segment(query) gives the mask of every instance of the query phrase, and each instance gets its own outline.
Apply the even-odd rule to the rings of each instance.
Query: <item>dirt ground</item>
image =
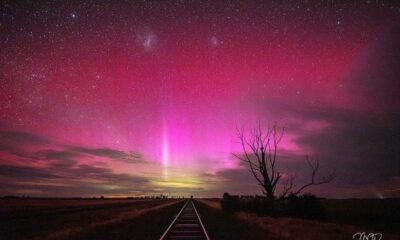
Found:
[[[238,212],[232,215],[224,217],[227,218],[232,218],[240,222],[248,228],[252,228],[252,232],[246,234],[252,234],[251,239],[279,239],[292,240],[293,239],[326,240],[353,239],[353,235],[359,232],[364,232],[368,235],[370,233],[378,233],[363,226],[356,226],[345,224],[341,224],[325,222],[283,217],[279,218],[275,218],[263,216],[259,216],[253,213]],[[209,209],[213,209],[215,215],[222,214],[221,207],[218,199],[206,200],[198,200],[200,204],[205,204]],[[381,232],[383,236],[382,239],[400,239],[400,236],[392,233]],[[232,235],[236,235],[233,232]],[[210,229],[215,232],[212,228]]]

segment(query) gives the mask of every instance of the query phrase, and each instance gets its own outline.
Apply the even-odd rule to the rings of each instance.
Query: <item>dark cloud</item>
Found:
[[[59,176],[46,169],[42,169],[29,167],[19,166],[15,166],[0,164],[0,176],[4,178],[4,177],[11,178],[15,180],[37,180],[46,179],[46,180],[50,179],[59,178]]]
[[[400,116],[396,114],[394,115],[377,116],[353,114],[352,118],[347,116],[346,121],[337,121],[329,127],[318,133],[306,135],[299,139],[298,143],[303,146],[310,147],[315,150],[323,161],[330,166],[339,170],[341,176],[339,179],[345,183],[360,184],[367,184],[385,181],[392,176],[396,175],[400,170],[400,150],[398,147],[400,143]]]
[[[211,186],[213,186],[201,193],[201,194],[215,196],[222,196],[223,192],[228,192],[232,194],[247,194],[251,195],[256,194],[262,194],[262,190],[257,184],[250,172],[245,168],[241,168],[239,169],[227,169],[219,171],[214,174],[202,174],[202,179],[204,179],[204,182]]]
[[[6,145],[17,144],[34,144],[36,145],[45,144],[49,142],[46,138],[33,134],[21,131],[10,131],[2,130],[4,131],[0,131],[0,140],[1,144],[0,146]]]
[[[80,155],[76,153],[68,151],[60,150],[42,150],[35,152],[33,158],[34,158],[42,160],[49,160],[54,162],[53,167],[55,165],[65,167],[69,167],[74,165],[78,162],[77,159],[79,159]]]
[[[145,162],[142,158],[141,154],[137,152],[126,152],[118,150],[107,148],[92,148],[86,147],[70,146],[66,146],[67,149],[73,152],[87,154],[100,157],[104,157],[117,160],[122,161],[129,163],[145,163]]]
[[[23,195],[45,197],[88,197],[104,195],[115,195],[128,196],[135,190],[138,192],[144,192],[148,185],[139,186],[134,188],[131,186],[117,185],[109,185],[94,183],[85,182],[65,184],[41,184],[27,183],[21,184],[10,182],[12,183],[0,183],[0,187],[2,188],[1,195],[9,195],[18,196]]]
[[[99,167],[87,165],[79,165],[75,167],[66,168],[62,167],[57,168],[51,167],[37,168],[21,166],[14,166],[1,164],[0,167],[0,176],[5,177],[15,178],[15,180],[22,179],[28,180],[53,179],[76,180],[85,179],[94,180],[112,183],[113,182],[121,184],[121,183],[130,184],[136,184],[148,182],[147,178],[131,175],[114,173],[111,169],[104,167]]]
[[[87,178],[99,180],[111,183],[128,184],[135,186],[136,184],[140,184],[150,182],[147,178],[131,175],[114,173],[111,169],[104,167],[96,167],[88,165],[79,165],[78,167],[70,170],[70,176],[76,178]]]
[[[147,178],[130,174],[116,173],[103,162],[103,164],[96,163],[92,165],[82,164],[81,160],[93,156],[124,162],[132,164],[139,163],[145,163],[140,153],[132,152],[126,152],[109,148],[93,148],[70,145],[60,145],[45,138],[34,134],[20,131],[0,131],[0,153],[8,153],[2,157],[9,157],[10,154],[27,163],[23,166],[0,164],[0,195],[17,195],[25,193],[37,196],[86,196],[92,194],[122,194],[134,191],[144,191],[149,188],[150,181]],[[36,164],[42,167],[32,167]]]
[[[111,159],[112,159],[129,163],[145,163],[140,153],[131,151],[132,152],[127,152],[109,148],[98,148],[84,147],[72,145],[64,145],[60,146],[53,144],[54,149],[40,150],[36,152],[31,151],[26,148],[32,146],[39,147],[44,147],[52,142],[44,137],[30,133],[21,131],[0,131],[0,151],[7,152],[16,156],[33,160],[53,160],[64,161],[64,164],[73,164],[80,156],[89,155]]]
[[[393,28],[385,37],[374,43],[364,55],[352,66],[353,71],[344,82],[344,90],[350,93],[355,107],[343,108],[328,106],[304,104],[300,102],[286,101],[281,101],[270,99],[268,103],[259,104],[260,111],[266,116],[275,116],[290,132],[298,135],[297,144],[304,149],[309,149],[318,156],[325,169],[337,169],[337,176],[331,187],[342,187],[348,189],[371,189],[376,188],[381,191],[391,182],[394,177],[399,176],[400,168],[400,120],[400,65],[400,27]],[[297,171],[299,177],[304,178],[307,174],[308,169],[298,161],[281,161],[283,169],[293,172]],[[327,123],[328,127],[315,131],[304,129],[305,124],[315,121],[321,121]],[[295,119],[295,121],[284,121],[287,119]]]
[[[27,192],[31,191],[37,195],[46,196],[86,196],[92,194],[123,194],[134,190],[139,191],[148,189],[151,183],[147,178],[133,175],[117,173],[110,169],[105,167],[99,167],[87,165],[80,165],[72,167],[60,166],[55,166],[40,168],[17,166],[13,166],[0,164],[0,187],[2,195],[17,195],[26,190]]]
[[[400,45],[398,44],[400,41],[400,24],[395,27],[392,27],[388,33],[380,40],[370,47],[370,49],[364,56],[360,57],[358,61],[353,68],[355,69],[354,73],[350,76],[348,90],[354,95],[355,99],[359,104],[364,105],[374,109],[378,108],[382,110],[400,110],[400,83],[399,79],[400,75]]]
[[[19,131],[12,131],[2,130],[0,133],[0,151],[6,152],[12,155],[24,158],[29,158],[34,159],[35,157],[29,152],[24,149],[28,146],[41,146],[49,143],[49,141],[44,137],[33,134],[27,132]]]
[[[328,196],[349,196],[355,192],[364,191],[366,197],[376,197],[372,190],[382,192],[395,176],[399,176],[400,167],[400,115],[397,111],[365,110],[355,110],[326,106],[319,106],[303,105],[299,103],[283,103],[271,101],[265,109],[260,109],[267,117],[271,112],[273,116],[277,116],[278,124],[285,127],[288,133],[294,134],[299,137],[294,141],[303,149],[308,149],[303,152],[279,152],[279,171],[295,174],[297,184],[300,185],[309,180],[310,170],[305,161],[305,156],[310,153],[315,157],[319,158],[321,165],[320,177],[335,169],[337,173],[333,182],[320,188],[317,192],[323,192]],[[319,129],[305,128],[308,123],[323,122],[327,125]],[[394,193],[399,194],[399,192],[391,192],[391,197]],[[355,198],[359,195],[351,195]],[[242,164],[242,168],[247,166]],[[285,121],[289,119],[294,121]]]
[[[303,149],[307,149],[320,159],[322,169],[321,176],[334,169],[338,171],[335,180],[330,184],[323,187],[319,192],[323,192],[330,196],[349,196],[352,190],[357,193],[359,189],[363,189],[364,193],[368,193],[367,189],[378,189],[376,191],[383,191],[394,176],[398,176],[400,171],[400,119],[400,115],[397,111],[365,110],[355,110],[330,107],[307,106],[294,103],[278,105],[282,108],[272,108],[265,111],[269,112],[274,111],[275,116],[289,116],[297,121],[281,123],[290,133],[294,133],[300,136],[295,142]],[[304,161],[304,156],[309,152],[299,154],[285,154],[279,158],[282,171],[296,174],[298,183],[306,182],[310,171]],[[317,130],[304,129],[304,125],[314,121],[327,122],[327,127]],[[372,197],[376,195],[362,195]]]
[[[206,178],[210,179],[213,184],[217,185],[220,192],[227,192],[235,194],[262,194],[262,187],[258,185],[254,177],[250,171],[246,162],[240,162],[239,164],[240,168],[236,169],[229,169],[220,171],[215,174],[207,174]],[[311,177],[311,170],[306,160],[306,155],[301,155],[284,151],[283,154],[277,154],[276,171],[282,173],[285,179],[286,174],[294,177],[294,189],[296,189],[310,181]],[[334,166],[327,164],[326,161],[322,161],[318,172],[316,178],[319,179],[331,173],[335,169]],[[281,193],[284,182],[283,179],[278,183],[276,193],[278,197]],[[314,186],[306,190],[315,193],[322,191],[315,191]],[[330,185],[326,185],[323,187],[330,189],[331,182]],[[335,195],[331,192],[327,191],[328,194]],[[249,156],[252,157],[251,153]]]

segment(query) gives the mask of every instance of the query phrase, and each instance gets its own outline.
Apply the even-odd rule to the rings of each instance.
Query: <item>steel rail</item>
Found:
[[[161,237],[160,240],[166,239],[165,238],[170,231],[173,226],[175,223],[177,219],[178,219],[182,212],[186,207],[190,200],[187,200],[183,207],[181,209],[171,223],[167,229]]]
[[[184,205],[175,217],[163,234],[159,240],[176,239],[199,239],[210,240],[210,239],[202,221],[192,199],[189,199]]]
[[[204,234],[206,238],[206,240],[210,240],[210,239],[204,226],[199,214],[198,213],[196,208],[193,202],[194,201],[191,201],[194,209],[196,213],[197,217],[199,221]]]

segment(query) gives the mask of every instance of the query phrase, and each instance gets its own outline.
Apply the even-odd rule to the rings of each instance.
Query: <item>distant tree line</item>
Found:
[[[231,195],[228,193],[224,193],[221,202],[221,206],[223,211],[229,214],[231,214],[237,211],[243,211],[254,212],[258,214],[277,217],[282,216],[288,216],[309,219],[325,219],[326,215],[326,210],[318,198],[311,194],[297,195],[291,194],[283,198],[274,200],[273,204],[266,196],[245,196]]]

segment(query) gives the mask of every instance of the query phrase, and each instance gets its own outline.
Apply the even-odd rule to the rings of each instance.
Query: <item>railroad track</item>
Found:
[[[210,240],[210,239],[207,233],[199,215],[195,206],[192,199],[188,199],[182,208],[178,213],[174,219],[159,240],[186,239],[190,240],[193,239],[197,239]]]

